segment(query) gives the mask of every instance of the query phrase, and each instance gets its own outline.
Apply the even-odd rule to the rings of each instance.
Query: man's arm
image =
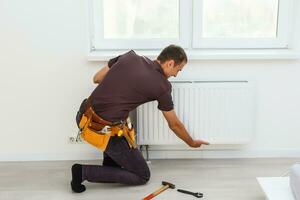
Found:
[[[181,139],[187,144],[191,147],[200,147],[202,144],[209,145],[209,143],[205,141],[201,140],[193,140],[193,139],[188,133],[184,126],[178,118],[174,110],[170,110],[172,111],[162,111],[163,114],[168,123],[170,129]]]
[[[93,82],[97,84],[98,82],[98,84],[101,83],[101,82],[105,76],[108,72],[110,68],[109,69],[108,65],[106,65],[100,69],[94,76],[93,78]]]

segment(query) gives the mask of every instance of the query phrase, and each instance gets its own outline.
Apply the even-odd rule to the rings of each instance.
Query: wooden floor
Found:
[[[118,184],[105,184],[84,182],[87,188],[84,193],[78,194],[72,192],[69,185],[71,175],[70,170],[71,165],[76,162],[81,163],[101,163],[101,161],[62,161],[40,162],[0,162],[0,199],[3,200],[70,200],[131,200],[140,199],[158,188],[163,180],[174,183],[178,188],[204,193],[204,199],[213,200],[261,200],[265,199],[262,191],[256,180],[256,177],[280,176],[294,163],[299,161],[300,159],[212,159],[190,160],[152,160],[150,165],[151,171],[151,178],[148,184],[141,186],[130,187]],[[197,199],[197,198],[169,189],[155,198],[163,200],[182,200]]]

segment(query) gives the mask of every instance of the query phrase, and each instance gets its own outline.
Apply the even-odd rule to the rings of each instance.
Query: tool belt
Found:
[[[135,132],[131,124],[129,116],[126,121],[122,121],[114,123],[107,121],[103,119],[95,113],[91,106],[88,104],[87,108],[81,118],[79,125],[79,134],[85,141],[94,146],[102,151],[105,151],[111,137],[116,136],[120,137],[124,136],[131,149],[132,148],[136,148],[135,136]]]

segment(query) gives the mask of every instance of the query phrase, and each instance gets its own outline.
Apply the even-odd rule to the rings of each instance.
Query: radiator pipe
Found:
[[[143,152],[143,147],[145,146],[146,154],[146,161],[149,162],[149,145],[144,145],[140,145],[140,151]]]
[[[149,161],[149,145],[146,145],[146,161]]]

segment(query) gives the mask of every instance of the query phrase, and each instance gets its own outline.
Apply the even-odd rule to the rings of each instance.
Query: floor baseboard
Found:
[[[149,150],[149,159],[190,159],[213,158],[275,158],[280,158],[278,157],[287,158],[296,158],[300,157],[300,149],[270,149],[252,150],[230,149],[223,149],[212,150],[214,149],[195,150],[179,149],[181,150],[171,149],[167,150],[153,148]],[[91,160],[102,159],[102,153],[96,151],[94,152],[66,153],[56,154],[41,154],[34,153],[22,154],[0,154],[0,161],[37,161],[72,160]],[[146,157],[145,151],[143,151],[144,156]]]

